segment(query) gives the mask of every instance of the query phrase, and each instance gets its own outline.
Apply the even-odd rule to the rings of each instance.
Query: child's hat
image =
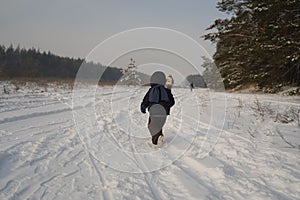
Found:
[[[157,71],[153,73],[150,79],[150,84],[156,84],[165,85],[166,79],[166,77],[164,73],[160,71]]]

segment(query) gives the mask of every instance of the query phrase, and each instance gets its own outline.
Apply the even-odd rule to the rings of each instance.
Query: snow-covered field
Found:
[[[28,84],[18,86],[18,90],[8,82],[1,82],[0,90],[0,199],[265,199],[300,199],[300,129],[299,122],[300,98],[275,95],[234,94],[216,93],[201,89],[194,90],[174,88],[173,92],[176,102],[164,127],[165,143],[160,147],[153,147],[150,143],[150,135],[147,129],[148,114],[140,113],[139,106],[147,87],[140,88],[119,86],[110,86],[98,87],[84,86],[77,88],[75,92],[60,85],[50,84],[44,87]],[[3,88],[4,84],[8,94],[4,94]]]

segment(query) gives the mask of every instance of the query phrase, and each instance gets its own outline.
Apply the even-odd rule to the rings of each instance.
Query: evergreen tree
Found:
[[[203,77],[208,88],[220,91],[224,90],[223,80],[220,75],[220,73],[214,62],[210,59],[206,57],[203,56],[202,58],[204,61],[202,65],[203,68],[205,69],[203,73]]]
[[[66,78],[75,79],[77,72],[82,64],[86,64],[83,59],[76,59],[64,57],[60,57],[55,55],[50,52],[42,52],[33,48],[27,49],[20,49],[19,45],[15,50],[11,44],[7,49],[3,46],[0,46],[0,78],[8,79],[17,78]],[[122,74],[120,69],[109,67],[102,66],[101,64],[87,63],[89,67],[91,72],[87,78],[92,78],[100,71],[105,71],[101,80],[101,81],[106,82],[114,82],[118,81]]]
[[[225,85],[230,88],[250,82],[258,83],[260,87],[267,86],[272,86],[282,84],[291,84],[300,85],[300,62],[299,58],[300,54],[300,0],[295,0],[223,0],[216,5],[220,11],[228,13],[232,18],[226,19],[217,19],[209,29],[216,29],[216,32],[205,35],[204,38],[217,43],[217,50],[214,56],[215,62],[224,78]]]

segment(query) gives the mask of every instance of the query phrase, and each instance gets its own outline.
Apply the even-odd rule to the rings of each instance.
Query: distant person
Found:
[[[193,90],[194,86],[193,81],[192,83],[191,81],[190,86],[191,92]]]
[[[165,73],[158,71],[153,73],[150,79],[150,83],[151,87],[145,95],[141,104],[141,112],[145,114],[148,107],[149,116],[148,127],[150,133],[152,137],[152,143],[155,145],[162,143],[164,135],[163,134],[162,129],[165,123],[167,117],[170,113],[170,109],[175,103],[174,98],[172,94],[170,89],[165,88],[166,80]]]

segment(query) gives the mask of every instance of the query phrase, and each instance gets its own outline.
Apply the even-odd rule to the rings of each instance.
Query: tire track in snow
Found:
[[[132,164],[134,164],[139,168],[141,168],[141,170],[147,169],[145,165],[143,165],[142,162],[135,153],[133,155],[133,157],[127,153],[124,146],[119,142],[120,138],[116,138],[114,134],[112,133],[110,133],[110,137],[111,137],[113,143],[119,148],[125,150],[123,151],[124,155],[128,157],[128,159],[132,161]],[[152,185],[154,184],[150,181],[152,180],[149,174],[150,173],[143,173],[142,176],[145,182],[148,186],[148,188],[149,188],[153,198],[156,199],[165,199],[168,197],[163,195],[162,195],[160,191],[157,189],[155,188],[161,188],[157,185]],[[107,130],[113,130],[115,129],[111,127],[114,127],[114,120],[106,121],[104,119],[106,118],[104,117],[101,118],[102,122],[104,120],[105,121],[104,123],[106,128],[103,129]],[[124,97],[120,98],[114,99],[114,101],[129,100],[129,98],[127,97],[125,98]],[[131,145],[131,150],[134,152],[137,152],[133,145],[132,147]],[[124,131],[121,130],[119,131],[123,133],[123,135],[128,135]],[[129,136],[128,140],[131,141],[131,136],[129,133]],[[98,159],[93,156],[97,161]],[[139,166],[142,164],[143,166]]]
[[[49,163],[53,161],[53,152],[56,151],[57,143],[53,146],[49,147],[53,142],[49,142],[59,139],[57,138],[65,137],[67,133],[62,135],[57,135],[57,132],[63,127],[64,129],[73,126],[71,125],[66,127],[66,123],[69,124],[69,120],[64,120],[59,122],[55,122],[55,127],[51,126],[50,125],[51,129],[48,128],[49,122],[45,121],[47,123],[42,125],[33,123],[36,121],[40,121],[40,117],[45,117],[41,120],[48,120],[47,116],[61,114],[62,117],[65,112],[67,115],[70,109],[58,109],[56,107],[60,108],[61,106],[60,102],[55,101],[55,103],[51,102],[51,106],[47,105],[40,106],[36,106],[34,110],[28,109],[24,111],[29,112],[25,114],[23,109],[22,111],[23,116],[18,113],[19,116],[14,116],[5,121],[15,122],[25,119],[27,124],[34,124],[33,126],[25,127],[17,131],[18,132],[25,136],[20,139],[18,133],[18,139],[9,142],[14,142],[13,146],[6,143],[5,151],[24,152],[28,152],[32,151],[30,158],[26,159],[24,163],[17,168],[13,175],[13,179],[19,180],[23,183],[20,183],[24,189],[20,188],[20,192],[16,192],[17,198],[25,197],[26,193],[30,192],[35,185],[40,184],[40,188],[39,191],[43,191],[43,194],[41,194],[40,198],[49,198],[46,186],[49,182],[55,181],[55,178],[50,179],[46,182],[39,182],[38,180],[42,178],[42,171],[38,172],[37,173],[36,169],[45,170],[41,167],[46,165],[48,169]],[[29,141],[37,142],[39,147],[32,148],[32,147],[27,145],[28,144],[32,143]],[[33,137],[30,137],[30,141],[25,140],[29,133]],[[27,179],[24,175],[28,173],[29,172],[30,179]],[[39,149],[43,151],[47,149],[46,154],[39,152]],[[37,195],[34,191],[31,195],[35,196]],[[17,135],[14,133],[10,136],[14,137]],[[20,140],[21,142],[16,143],[16,140]],[[29,129],[34,129],[34,134],[33,132]],[[56,121],[58,119],[50,118]],[[31,184],[29,185],[29,180],[31,180]],[[5,190],[9,189],[6,186]],[[33,174],[30,173],[34,170]],[[11,186],[10,182],[7,183]],[[29,148],[25,149],[28,146]],[[46,172],[50,173],[51,176],[51,172]],[[51,192],[54,194],[54,191]],[[26,122],[22,122],[23,124]],[[44,131],[46,127],[46,131]],[[32,168],[32,170],[28,168]],[[11,192],[12,194],[15,192]]]
[[[149,187],[151,192],[154,199],[164,199],[169,198],[169,197],[161,193],[157,188],[164,188],[164,187],[157,185],[152,185],[154,184],[150,181],[156,178],[154,177],[158,178],[161,174],[160,170],[155,172],[149,173],[143,173],[144,178],[146,182]],[[135,160],[137,160],[136,165],[142,169],[147,169],[147,167],[143,162],[142,160],[138,158],[138,155],[134,154],[135,156]],[[179,99],[184,97],[186,95],[182,94],[180,94],[182,95],[175,97]],[[133,152],[137,152],[134,145],[132,145],[132,150]],[[150,174],[152,174],[152,177],[150,177]],[[188,187],[187,185],[186,187]],[[140,166],[141,165],[143,166]]]
[[[6,183],[6,185],[2,188],[0,188],[0,198],[2,195],[3,199],[7,199],[12,198],[12,196],[17,190],[19,186],[20,185],[18,181],[12,180],[11,180]]]
[[[154,199],[165,199],[169,197],[161,193],[157,188],[164,188],[156,184],[154,185],[151,180],[155,179],[156,176],[157,178],[160,174],[159,172],[158,175],[156,175],[157,173],[155,172],[151,172],[153,173],[143,173],[143,175],[144,179],[150,190]],[[134,163],[135,163],[137,167],[141,168],[143,170],[147,169],[147,167],[143,162],[138,156],[139,155],[134,154]],[[131,146],[133,152],[137,152],[134,146],[135,145]],[[120,144],[118,143],[116,138],[115,137],[115,141],[120,147]],[[132,159],[131,156],[127,155],[130,159]],[[151,178],[150,174],[153,174]],[[120,148],[122,148],[121,146]],[[130,141],[130,138],[129,139]]]
[[[149,187],[151,192],[154,199],[165,199],[168,197],[164,195],[156,188],[161,188],[158,185],[154,186],[154,184],[150,181],[151,179],[148,172],[144,172],[143,175],[144,179]],[[142,170],[147,169],[145,170],[150,171],[143,161],[134,153],[133,155],[134,155],[136,161],[136,165],[142,169]],[[137,152],[134,146],[135,145],[131,145],[132,149],[135,152]],[[155,175],[155,172],[152,172],[153,176]],[[142,166],[139,165],[142,164]]]
[[[96,165],[94,161],[95,157],[89,152],[88,148],[85,143],[81,135],[76,130],[77,136],[79,139],[83,149],[85,153],[88,158],[89,162],[92,167],[94,172],[97,175],[98,179],[97,177],[99,188],[102,188],[101,194],[102,192],[102,198],[100,199],[112,199],[112,195],[109,190],[105,189],[107,188],[107,184],[105,180],[104,176],[100,170],[99,170],[97,165]],[[76,122],[75,125],[76,126],[77,126]]]
[[[112,199],[112,195],[108,188],[108,183],[107,185],[105,178],[104,180],[104,175],[102,173],[98,168],[98,167],[95,163],[93,156],[89,153],[88,154],[88,155],[90,162],[92,165],[94,169],[96,174],[97,174],[99,182],[99,186],[100,185],[104,186],[102,188],[102,192],[103,198],[101,199]],[[101,189],[101,186],[100,187]]]
[[[142,173],[142,176],[149,188],[152,195],[154,199],[166,199],[167,197],[162,195],[160,191],[157,189],[155,188],[161,188],[157,185],[153,185],[152,181],[151,183],[151,178],[148,174],[148,172],[146,173]],[[146,165],[140,166],[142,162],[136,155],[137,154],[133,154],[133,157],[127,153],[127,152],[123,146],[119,143],[117,138],[112,134],[110,135],[113,140],[113,141],[120,149],[124,149],[123,153],[126,156],[139,168],[141,168],[141,170],[147,169]],[[101,161],[91,154],[90,153],[91,159],[97,160],[98,162],[102,162]],[[135,148],[131,146],[133,152],[137,152]],[[114,122],[109,122],[112,124]],[[107,124],[108,127],[110,124]],[[129,139],[130,141],[130,138]]]
[[[85,144],[83,140],[77,131],[76,132],[78,137],[81,143],[83,149],[95,174],[97,175],[97,177],[99,188],[102,188],[101,194],[102,192],[102,198],[100,199],[112,199],[112,196],[109,190],[105,189],[107,188],[107,184],[105,180],[104,176],[100,170],[99,170],[97,165],[95,164],[94,159],[95,159],[92,154],[88,151],[88,149]]]
[[[47,120],[47,116],[67,113],[71,111],[71,109],[69,106],[66,108],[61,109],[57,109],[56,106],[60,108],[61,103],[57,101],[52,102],[50,107],[49,105],[37,106],[32,110],[30,109],[24,110],[29,113],[24,114],[24,111],[23,109],[20,116],[20,113],[13,114],[15,113],[10,113],[10,117],[8,117],[0,122],[0,124],[3,123],[1,124],[8,122],[16,122],[22,120],[30,121],[30,125],[33,121],[39,121],[39,118],[42,117]],[[57,158],[57,155],[52,156],[53,154],[49,152],[53,150],[55,151],[57,145],[55,145],[53,149],[49,149],[47,154],[46,154],[40,158],[36,157],[41,155],[35,154],[36,159],[28,159],[30,165],[39,166],[39,162],[45,164],[47,159],[47,164],[45,165],[49,166],[49,162],[53,162],[53,159]],[[48,131],[48,133],[54,136],[49,138],[50,137],[39,137],[34,136],[31,140],[39,140],[40,142],[40,138],[44,141],[46,140],[47,145],[50,145],[50,140],[55,141],[53,140],[58,140],[56,131],[52,134],[53,131],[61,129],[61,127],[65,127],[65,122],[61,122],[56,124],[58,125],[53,129]],[[53,177],[45,181],[41,182],[39,191],[42,191],[40,198],[49,198],[51,195],[50,196],[45,187],[48,183],[55,181],[55,177],[54,179]],[[23,173],[27,171],[25,170],[29,170],[29,169],[25,162],[23,165],[22,165],[18,168],[18,172],[14,174],[14,178],[19,179]],[[28,144],[28,141],[24,141],[19,143],[12,146],[7,146],[6,150],[8,151],[13,150],[17,148],[21,150],[22,149]],[[9,193],[13,194],[14,192],[10,189],[8,188],[11,188],[13,182],[8,182],[6,186],[0,190],[2,194],[6,191]],[[41,178],[41,174],[35,174],[35,176],[32,176],[30,180],[34,180],[36,181]],[[23,134],[24,132],[24,136],[29,134],[28,128],[21,131],[18,131]],[[25,190],[28,190],[25,188],[22,193],[23,194],[19,193],[20,196],[25,195]],[[45,134],[49,136],[45,131],[41,131],[43,132],[40,136],[45,135]],[[28,183],[27,179],[24,179],[24,183],[21,185],[25,184],[29,184]],[[107,199],[111,199],[111,197],[107,195]],[[95,163],[94,165],[90,164],[96,168],[96,167]],[[31,128],[34,128],[39,127],[35,125],[36,126]],[[33,185],[38,184],[40,183],[34,183],[33,184]],[[103,188],[101,184],[99,188]],[[51,192],[54,194],[54,191]],[[21,139],[25,139],[27,138],[23,138]],[[62,152],[60,152],[61,156]],[[34,192],[31,194],[35,194]],[[14,144],[16,141],[15,139]],[[18,108],[15,109],[18,110]],[[94,173],[97,174],[97,172]],[[28,187],[32,187],[32,185],[31,186]],[[16,116],[11,116],[14,115]],[[58,167],[57,170],[59,169]],[[59,188],[58,186],[57,189]]]
[[[76,132],[78,137],[81,143],[83,149],[94,171],[98,178],[98,183],[100,187],[98,188],[105,188],[103,189],[102,190],[102,198],[100,199],[112,199],[112,195],[109,190],[105,189],[107,188],[107,184],[105,180],[104,176],[98,168],[94,161],[95,158],[93,156],[88,150],[83,140],[79,134],[77,130]],[[71,111],[76,113],[76,109],[79,109],[86,110],[84,105],[79,107],[75,109],[74,110],[73,105],[69,105],[68,103],[64,102],[61,101],[61,103],[65,104]],[[91,105],[91,103],[88,103],[88,105]],[[59,101],[61,100],[59,99],[58,99]],[[75,125],[76,127],[76,122]],[[82,98],[84,98],[83,96]]]

